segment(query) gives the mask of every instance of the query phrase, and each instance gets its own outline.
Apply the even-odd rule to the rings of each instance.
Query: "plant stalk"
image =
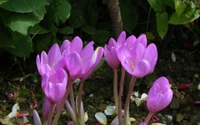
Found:
[[[48,125],[51,125],[52,120],[52,116],[54,112],[55,108],[55,104],[50,104],[50,109],[47,122]]]
[[[73,111],[74,111],[74,112],[76,116],[77,112],[75,105],[74,97],[73,88],[72,88],[70,92],[70,100]]]
[[[118,86],[117,88],[118,82],[117,83],[118,78],[118,74],[117,69],[113,69],[114,73],[113,84],[113,91],[114,97],[114,101],[116,108],[116,113],[118,110]]]
[[[79,87],[78,98],[78,118],[80,121],[79,122],[81,125],[85,125],[84,118],[84,116],[82,116],[81,109],[82,93],[83,91],[84,80],[82,81],[81,82]],[[80,122],[81,122],[82,123],[80,123]]]
[[[120,125],[124,125],[124,123],[122,117],[122,98],[121,100],[123,93],[124,82],[125,76],[125,70],[122,65],[121,70],[121,75],[120,84],[120,88],[118,98],[118,117],[119,123]]]
[[[153,115],[155,114],[151,112],[149,112],[148,115],[145,120],[145,122],[147,125]]]
[[[137,78],[133,76],[132,77],[130,83],[130,85],[127,97],[125,102],[124,115],[124,120],[126,125],[129,125],[130,124],[129,111],[129,104],[133,89]]]

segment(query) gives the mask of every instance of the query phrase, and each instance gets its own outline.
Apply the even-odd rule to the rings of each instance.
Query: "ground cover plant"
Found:
[[[0,43],[1,50],[0,55],[2,59],[0,73],[1,77],[0,84],[0,124],[89,124],[131,124],[136,125],[141,124],[167,124],[171,125],[180,124],[182,125],[199,124],[199,88],[200,90],[199,79],[199,24],[198,20],[199,14],[199,1],[166,0],[168,1],[160,0],[136,1],[126,0],[122,1],[112,0],[107,1],[89,0],[82,1],[80,0],[61,0],[23,1],[5,0],[0,3],[0,9],[1,13],[0,20],[0,36],[2,40]]]

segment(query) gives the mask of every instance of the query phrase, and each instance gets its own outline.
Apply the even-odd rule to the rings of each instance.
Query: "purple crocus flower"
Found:
[[[108,45],[105,45],[104,48],[104,55],[105,59],[109,66],[113,68],[113,69],[117,69],[120,63],[120,62],[117,56],[116,47],[116,41],[112,38],[110,38]]]
[[[82,53],[92,53],[90,54],[85,54],[85,56],[82,55],[82,60],[83,60],[85,61],[82,61],[83,67],[81,74],[81,77],[80,77],[82,81],[86,80],[92,73],[93,71],[100,61],[103,55],[103,48],[101,47],[96,48],[94,52],[93,46],[92,47],[88,47],[86,50],[87,45],[83,50]],[[92,44],[89,43],[88,46],[89,46],[93,45],[93,42],[91,42]]]
[[[49,51],[47,55],[45,51],[42,51],[41,55],[37,55],[36,60],[38,72],[39,72],[41,76],[50,71],[52,71],[56,69],[63,68],[64,66],[64,62],[63,57],[62,55],[59,47],[58,44],[54,44]]]
[[[145,35],[143,35],[139,36],[136,40],[135,36],[132,35],[126,39],[123,45],[121,44],[120,43],[121,47],[118,48],[117,53],[119,59],[122,65],[126,70],[129,73],[134,76],[139,78],[144,76],[152,72],[156,64],[158,57],[157,47],[152,43],[147,46],[147,40]]]
[[[94,46],[93,48],[94,42],[89,42],[83,49],[83,44],[82,40],[78,37],[75,37],[72,41],[71,43],[67,40],[64,41],[61,47],[61,50],[63,54],[64,52],[66,68],[70,75],[71,79],[71,80],[75,80],[76,78],[80,78],[83,80],[87,79],[91,74],[93,70],[99,62],[103,54],[103,48],[99,47],[94,51]]]
[[[43,91],[51,104],[54,104],[62,100],[63,97],[66,90],[67,83],[68,79],[67,75],[64,69],[60,68],[61,69],[57,69],[51,72],[49,72],[43,75],[42,78],[42,87]]]
[[[155,81],[150,89],[148,94],[147,105],[149,112],[154,113],[155,113],[167,107],[170,103],[172,101],[173,93],[170,87],[169,81],[165,77],[161,77],[159,78]]]

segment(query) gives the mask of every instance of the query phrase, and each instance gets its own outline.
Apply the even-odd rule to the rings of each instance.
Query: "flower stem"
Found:
[[[81,125],[85,125],[84,118],[85,117],[81,115],[85,113],[83,112],[82,114],[81,110],[81,106],[82,96],[83,89],[84,81],[85,80],[81,81],[79,88],[78,97],[78,116],[79,122]]]
[[[113,88],[114,100],[116,108],[116,111],[118,111],[118,90],[117,86],[118,82],[117,83],[118,78],[118,74],[117,69],[114,69],[114,73],[113,84]]]
[[[60,104],[58,108],[57,109],[56,115],[53,121],[52,125],[57,125],[58,123],[58,121],[59,119],[63,108],[66,100],[72,88],[73,82],[73,81],[68,80],[71,82],[68,83],[66,91]]]
[[[125,75],[125,70],[122,66],[121,71],[120,87],[118,99],[118,117],[119,123],[120,125],[124,125],[124,123],[122,117],[122,100],[121,100],[123,92],[124,83]]]
[[[47,125],[51,125],[52,120],[52,116],[54,112],[55,108],[55,104],[50,104],[50,109],[47,122],[49,124]]]
[[[70,92],[70,99],[72,108],[76,116],[77,112],[75,106],[74,96],[73,89],[73,87]]]
[[[148,115],[145,120],[145,122],[147,125],[153,115],[155,113],[149,112]]]
[[[129,125],[130,124],[129,115],[129,104],[133,89],[137,78],[133,76],[132,77],[130,83],[130,85],[127,97],[125,102],[124,115],[124,120],[126,125]]]

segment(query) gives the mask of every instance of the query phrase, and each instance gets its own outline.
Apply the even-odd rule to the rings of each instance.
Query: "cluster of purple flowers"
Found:
[[[153,72],[155,66],[158,58],[158,52],[156,46],[152,43],[147,46],[147,39],[145,35],[140,35],[137,39],[133,34],[126,39],[126,33],[122,32],[116,42],[112,37],[109,41],[108,45],[105,45],[104,48],[98,46],[94,51],[94,42],[89,42],[83,49],[83,42],[79,37],[75,37],[72,41],[65,40],[59,48],[59,44],[54,44],[51,48],[48,53],[44,52],[37,56],[36,60],[38,72],[40,73],[42,80],[41,86],[46,97],[44,101],[43,108],[43,116],[46,124],[50,125],[52,116],[56,108],[56,116],[60,112],[72,88],[74,80],[78,78],[80,79],[82,83],[88,78],[89,78],[93,71],[100,61],[104,53],[104,57],[109,66],[115,71],[119,68],[120,63],[124,69],[135,78],[140,78],[145,76],[152,72]],[[147,104],[150,114],[143,124],[148,124],[149,118],[156,112],[163,109],[168,106],[172,99],[173,94],[168,81],[165,77],[161,77],[155,81],[148,94]],[[121,100],[114,96],[116,105],[119,115],[122,110],[118,110],[120,105],[116,102],[121,101]],[[79,107],[76,112],[80,112],[82,106],[81,101],[80,95],[77,97],[80,98],[77,102]],[[126,121],[126,114],[124,114],[124,120],[119,120],[120,125],[123,124],[129,124],[129,121]],[[37,115],[34,116],[35,123],[41,124],[38,119]],[[53,122],[54,125],[58,121],[59,115],[57,116]],[[120,92],[113,90],[116,91],[115,96],[120,96]],[[76,120],[80,118],[78,118],[71,118]],[[38,114],[35,112],[34,110],[34,114]]]

